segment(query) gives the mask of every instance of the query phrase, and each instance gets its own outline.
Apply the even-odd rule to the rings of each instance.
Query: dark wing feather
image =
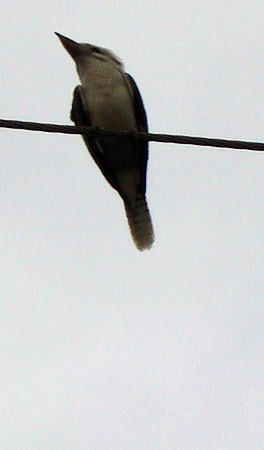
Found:
[[[127,78],[133,94],[133,101],[134,111],[137,123],[138,129],[139,131],[143,131],[147,132],[148,130],[147,118],[141,95],[135,81],[134,80],[130,74],[127,73],[125,74]]]
[[[146,113],[141,95],[135,81],[132,76],[127,73],[125,75],[130,89],[129,89],[132,95],[133,107],[134,112],[136,120],[137,126],[138,131],[142,131],[147,132],[148,130],[148,126]],[[146,189],[146,176],[148,156],[148,141],[138,140],[137,144],[140,150],[140,163],[141,181],[141,185],[140,187],[141,193],[145,195]]]
[[[109,164],[101,150],[96,137],[86,136],[84,135],[82,136],[89,151],[94,160],[99,167],[105,177],[110,184],[113,188],[119,191],[118,183]],[[73,99],[71,112],[70,117],[73,122],[77,125],[86,126],[90,126],[92,125],[88,110],[84,106],[83,96],[82,91],[82,86],[78,85],[75,89],[73,95]]]

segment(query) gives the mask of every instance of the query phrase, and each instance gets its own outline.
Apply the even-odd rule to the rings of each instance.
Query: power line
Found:
[[[26,130],[44,132],[55,133],[87,135],[118,136],[125,138],[138,139],[164,143],[171,143],[189,145],[208,146],[212,147],[238,149],[256,151],[264,151],[264,143],[243,141],[221,139],[215,138],[210,138],[191,136],[174,135],[164,134],[158,134],[134,131],[132,132],[113,132],[102,130],[97,127],[90,127],[52,124],[33,122],[9,120],[0,119],[0,127],[5,128]]]

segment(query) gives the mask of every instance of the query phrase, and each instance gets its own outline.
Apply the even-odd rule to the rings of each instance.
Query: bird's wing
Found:
[[[100,145],[96,137],[83,135],[82,136],[89,151],[94,160],[99,167],[105,177],[110,184],[113,188],[119,191],[119,187],[115,175],[108,162],[106,158],[100,149]],[[82,90],[82,86],[78,85],[75,89],[73,95],[73,99],[71,112],[70,117],[73,122],[77,125],[86,126],[88,127],[92,125],[91,120],[87,106],[84,106],[84,103]]]
[[[133,78],[130,74],[126,73],[125,75],[127,79],[127,81],[131,90],[134,110],[135,115],[138,128],[139,131],[143,131],[147,132],[148,130],[147,118],[141,95],[137,86],[136,83]]]
[[[146,113],[141,95],[135,81],[132,76],[125,72],[125,78],[128,85],[129,90],[132,100],[133,105],[133,109],[136,121],[138,131],[142,131],[147,132],[148,130],[148,126]],[[142,140],[138,140],[137,144],[140,150],[140,161],[141,183],[141,193],[145,195],[146,187],[146,176],[148,156],[148,141]]]

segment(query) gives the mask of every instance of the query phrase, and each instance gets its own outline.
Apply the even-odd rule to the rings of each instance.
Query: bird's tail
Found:
[[[133,208],[129,203],[125,202],[125,208],[129,226],[133,240],[137,248],[141,251],[146,249],[150,249],[154,241],[154,233],[151,219],[146,199],[144,195],[138,193],[135,204]]]

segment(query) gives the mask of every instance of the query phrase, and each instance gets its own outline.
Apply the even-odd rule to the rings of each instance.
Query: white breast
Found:
[[[93,124],[107,130],[131,130],[136,128],[136,124],[132,104],[131,97],[124,79],[122,72],[106,62],[96,60],[87,68],[87,72],[83,75],[81,79],[84,90],[86,104]]]

